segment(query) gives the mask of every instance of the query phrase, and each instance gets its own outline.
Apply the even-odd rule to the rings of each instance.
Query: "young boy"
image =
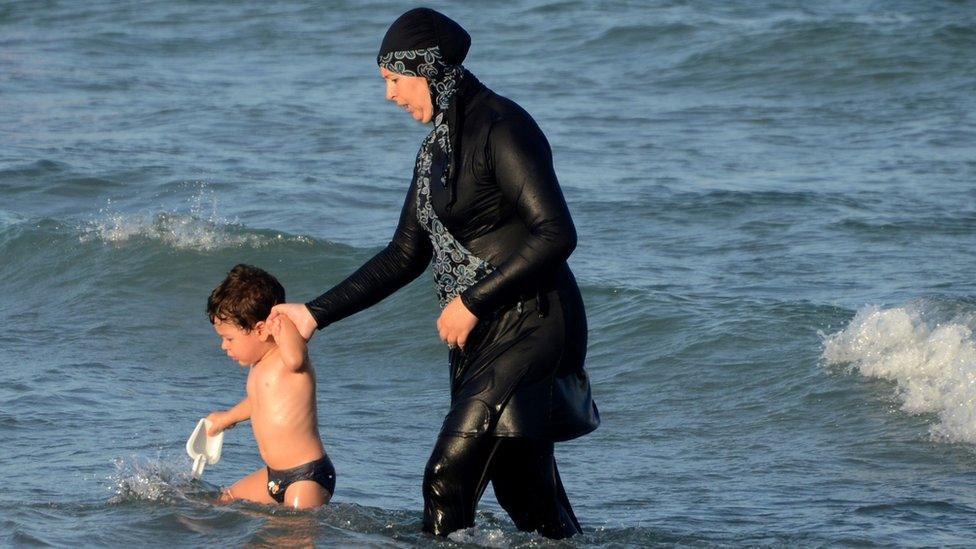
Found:
[[[314,370],[307,356],[306,343],[293,323],[283,314],[270,322],[266,320],[273,306],[286,300],[284,289],[272,275],[256,267],[239,263],[213,291],[208,299],[207,314],[221,340],[221,348],[232,359],[250,368],[246,384],[246,397],[229,410],[212,412],[207,418],[213,423],[208,435],[213,435],[249,418],[260,454],[266,465],[222,491],[221,502],[244,499],[267,504],[284,504],[296,508],[316,507],[329,501],[334,490],[335,470],[323,447],[317,426]]]

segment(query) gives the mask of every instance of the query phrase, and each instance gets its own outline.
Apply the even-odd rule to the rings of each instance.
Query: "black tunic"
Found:
[[[584,365],[587,331],[585,313],[577,284],[566,262],[576,243],[575,229],[553,170],[550,144],[529,114],[515,103],[488,90],[468,72],[458,91],[459,110],[454,164],[458,167],[450,185],[430,184],[431,202],[438,218],[464,247],[496,268],[460,295],[463,303],[479,320],[464,349],[450,352],[452,406],[442,429],[442,435],[474,436],[487,433],[499,436],[520,436],[558,441],[578,437],[595,429],[600,424]],[[427,233],[417,218],[417,180],[415,173],[391,242],[348,278],[307,305],[320,328],[377,303],[421,274],[432,260],[432,246]]]

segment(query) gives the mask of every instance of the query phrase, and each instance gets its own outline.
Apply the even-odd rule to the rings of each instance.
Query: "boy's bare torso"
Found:
[[[286,469],[298,466],[321,458],[324,452],[317,425],[314,370],[307,358],[302,367],[296,371],[291,371],[283,366],[279,350],[277,349],[251,368],[246,383],[246,392],[251,404],[251,423],[261,457],[268,466],[274,469]]]

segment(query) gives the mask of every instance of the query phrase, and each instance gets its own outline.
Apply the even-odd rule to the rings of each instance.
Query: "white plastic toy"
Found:
[[[188,455],[194,460],[192,468],[192,472],[193,478],[198,479],[202,477],[205,464],[214,465],[220,460],[222,446],[224,435],[223,431],[214,436],[207,436],[207,430],[212,424],[204,418],[199,420],[193,432],[187,441],[186,448]]]

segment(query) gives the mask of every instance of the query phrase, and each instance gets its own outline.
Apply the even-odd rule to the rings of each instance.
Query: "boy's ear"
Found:
[[[254,325],[253,330],[256,331],[258,336],[261,341],[267,341],[270,336],[270,332],[267,328],[267,323],[264,321],[259,321]]]

